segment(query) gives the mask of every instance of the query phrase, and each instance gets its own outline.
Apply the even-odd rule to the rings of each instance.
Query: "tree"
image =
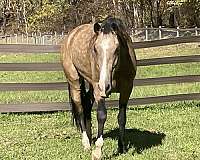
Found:
[[[181,6],[182,6],[180,12],[180,13],[182,17],[181,21],[180,19],[181,26],[188,27],[194,27],[196,26],[200,27],[200,19],[199,21],[200,15],[200,2],[197,0],[186,0],[188,1],[184,1]]]
[[[130,29],[134,27],[143,27],[146,25],[156,27],[164,25],[174,27],[178,25],[183,27],[187,27],[200,26],[200,4],[199,0],[130,0],[0,0],[0,26],[3,33],[12,33],[21,32],[25,33],[30,32],[47,32],[62,31],[65,27],[66,31],[68,31],[77,26],[83,23],[89,23],[93,21],[100,21],[109,15],[115,16],[121,18],[128,27]]]

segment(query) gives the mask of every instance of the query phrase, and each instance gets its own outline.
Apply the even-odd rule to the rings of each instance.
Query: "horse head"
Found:
[[[119,52],[118,52],[120,44],[119,43],[117,32],[117,25],[114,23],[110,23],[106,22],[108,23],[101,23],[103,24],[95,23],[94,26],[94,30],[97,36],[94,45],[94,58],[99,70],[99,80],[98,85],[100,92],[100,96],[103,98],[108,97],[111,92],[112,86],[112,79],[113,71],[116,66],[118,62],[119,56]]]

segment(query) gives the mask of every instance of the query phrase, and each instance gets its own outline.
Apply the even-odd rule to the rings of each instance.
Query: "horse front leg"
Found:
[[[87,134],[86,127],[84,119],[84,109],[82,104],[81,93],[81,89],[80,80],[81,78],[78,73],[69,56],[66,56],[64,61],[63,62],[63,67],[67,80],[68,78],[69,88],[69,94],[72,105],[72,109],[73,119],[75,119],[76,124],[79,129],[79,127],[81,128],[82,136],[82,143],[84,147],[84,150],[86,150],[90,149],[90,141]]]
[[[133,86],[133,82],[132,79],[129,83],[125,83],[128,85],[122,87],[124,88],[120,90],[119,108],[118,120],[119,130],[118,149],[118,152],[121,153],[126,153],[127,151],[127,144],[125,142],[125,133],[126,117],[126,113],[127,105],[130,95],[132,91]]]
[[[127,104],[120,104],[119,107],[118,122],[119,128],[119,132],[118,147],[118,152],[121,153],[125,153],[126,151],[125,137],[125,133],[126,117],[126,112]]]
[[[96,148],[95,149],[92,153],[92,160],[100,160],[101,158],[102,152],[101,152],[103,144],[103,132],[104,126],[107,116],[107,111],[105,105],[105,99],[101,99],[98,101],[97,112],[97,116],[98,126],[97,141],[95,143]]]

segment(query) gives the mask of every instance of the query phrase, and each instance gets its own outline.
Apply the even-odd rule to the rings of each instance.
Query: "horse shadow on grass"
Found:
[[[134,148],[134,153],[131,153],[134,155],[135,152],[139,154],[140,154],[145,150],[153,147],[156,146],[162,145],[162,141],[164,140],[166,136],[164,133],[156,132],[146,131],[142,131],[138,129],[126,129],[125,132],[125,139],[127,151],[132,148]],[[114,140],[118,140],[119,134],[119,129],[114,129],[104,134],[104,138],[110,138]],[[115,156],[119,155],[119,153],[114,153],[113,156]]]

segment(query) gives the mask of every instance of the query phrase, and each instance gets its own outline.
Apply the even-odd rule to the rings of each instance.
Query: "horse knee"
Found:
[[[76,111],[78,112],[82,112],[83,111],[82,107],[81,102],[80,92],[78,91],[71,90],[71,98],[72,100],[75,105]]]
[[[107,113],[104,111],[100,111],[102,110],[98,111],[97,112],[97,117],[99,122],[105,122],[107,117]]]
[[[122,114],[119,114],[118,117],[118,122],[119,126],[125,126],[126,124],[126,115]]]
[[[105,105],[105,100],[103,99],[98,102],[97,115],[98,122],[103,123],[106,121],[107,115],[107,111]]]
[[[125,126],[126,125],[126,121],[124,120],[118,120],[119,127],[120,126]]]
[[[81,103],[80,92],[77,92],[77,94],[74,90],[72,93],[71,91],[71,96],[74,102],[77,103]]]

